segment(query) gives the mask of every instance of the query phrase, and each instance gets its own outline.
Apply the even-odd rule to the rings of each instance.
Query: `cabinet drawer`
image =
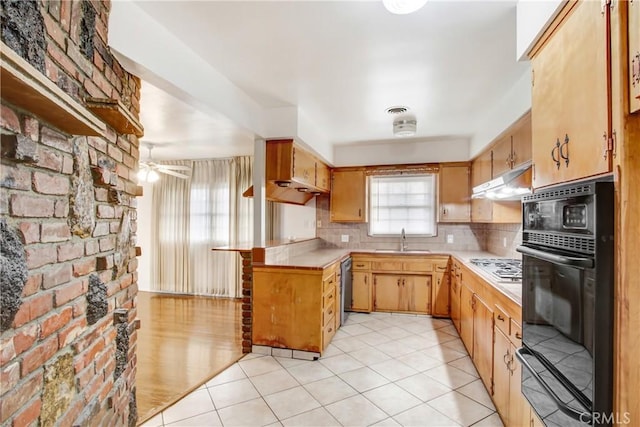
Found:
[[[448,262],[440,262],[433,265],[436,272],[441,272],[443,273],[447,271],[448,267]]]
[[[337,305],[333,304],[324,309],[323,312],[323,319],[322,323],[323,327],[326,327],[330,320],[331,321],[335,316],[336,306]]]
[[[327,309],[331,306],[335,306],[335,286],[333,289],[324,294],[323,303],[323,309]]]
[[[432,261],[403,261],[403,271],[422,272],[430,272],[434,270],[434,266]]]
[[[397,261],[389,260],[383,260],[381,261],[375,261],[371,263],[371,269],[375,271],[402,271],[402,263]]]
[[[336,277],[335,271],[334,273],[324,279],[323,280],[323,294],[326,294],[333,288],[335,291]]]
[[[510,332],[511,320],[510,316],[499,306],[495,304],[494,317],[494,323],[506,336],[510,336]]]
[[[356,261],[354,260],[352,264],[352,269],[355,270],[370,270],[371,268],[371,262],[369,261],[359,261],[361,260]]]
[[[510,329],[511,333],[509,336],[509,338],[514,345],[514,346],[518,348],[522,346],[522,334],[521,325],[516,322],[512,319],[511,320],[510,325]]]
[[[323,347],[327,348],[326,347],[333,337],[335,335],[336,331],[335,316],[331,318],[330,318],[326,325],[324,326],[323,331]]]

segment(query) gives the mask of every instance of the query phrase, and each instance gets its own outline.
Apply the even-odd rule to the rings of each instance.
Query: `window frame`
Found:
[[[433,215],[433,234],[415,233],[411,233],[409,228],[405,226],[405,235],[408,237],[438,237],[438,198],[439,184],[438,186],[439,176],[438,171],[431,170],[425,171],[406,173],[378,173],[367,176],[367,185],[369,189],[367,196],[367,209],[369,213],[367,224],[367,235],[370,237],[399,237],[402,232],[394,233],[372,233],[372,226],[374,219],[372,205],[373,193],[373,179],[378,178],[413,178],[419,176],[431,176],[433,179],[432,205]]]

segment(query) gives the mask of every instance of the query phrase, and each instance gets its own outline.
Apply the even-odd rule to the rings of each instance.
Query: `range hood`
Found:
[[[473,188],[472,198],[486,198],[499,201],[520,200],[522,196],[531,193],[531,160],[510,171],[506,172],[498,177]]]
[[[272,181],[267,181],[265,187],[265,199],[271,201],[282,203],[286,203],[298,205],[304,205],[317,194],[311,190],[305,191],[301,191],[296,188],[283,185],[279,185]],[[244,197],[253,197],[253,186],[250,186],[243,194]]]

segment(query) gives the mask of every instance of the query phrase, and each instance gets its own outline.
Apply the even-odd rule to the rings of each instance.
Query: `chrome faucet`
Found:
[[[406,237],[405,230],[406,229],[402,228],[401,233],[401,238],[400,251],[403,252],[406,250]]]

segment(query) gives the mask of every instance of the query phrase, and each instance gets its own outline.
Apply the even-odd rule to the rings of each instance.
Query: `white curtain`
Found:
[[[154,208],[160,217],[169,217],[181,226],[155,229],[156,247],[160,248],[163,241],[172,243],[171,250],[158,251],[154,260],[154,269],[157,273],[152,284],[162,291],[232,297],[241,297],[242,266],[239,253],[230,251],[211,251],[214,247],[235,245],[250,242],[252,235],[252,221],[253,207],[252,200],[242,197],[242,192],[252,184],[252,157],[245,156],[229,159],[190,161],[192,168],[191,178],[180,183],[163,175],[154,188]],[[181,233],[175,233],[174,229],[179,229]],[[173,204],[179,200],[181,205]],[[173,256],[176,252],[182,256]],[[179,271],[180,276],[172,272]],[[186,205],[187,213],[183,212]]]

